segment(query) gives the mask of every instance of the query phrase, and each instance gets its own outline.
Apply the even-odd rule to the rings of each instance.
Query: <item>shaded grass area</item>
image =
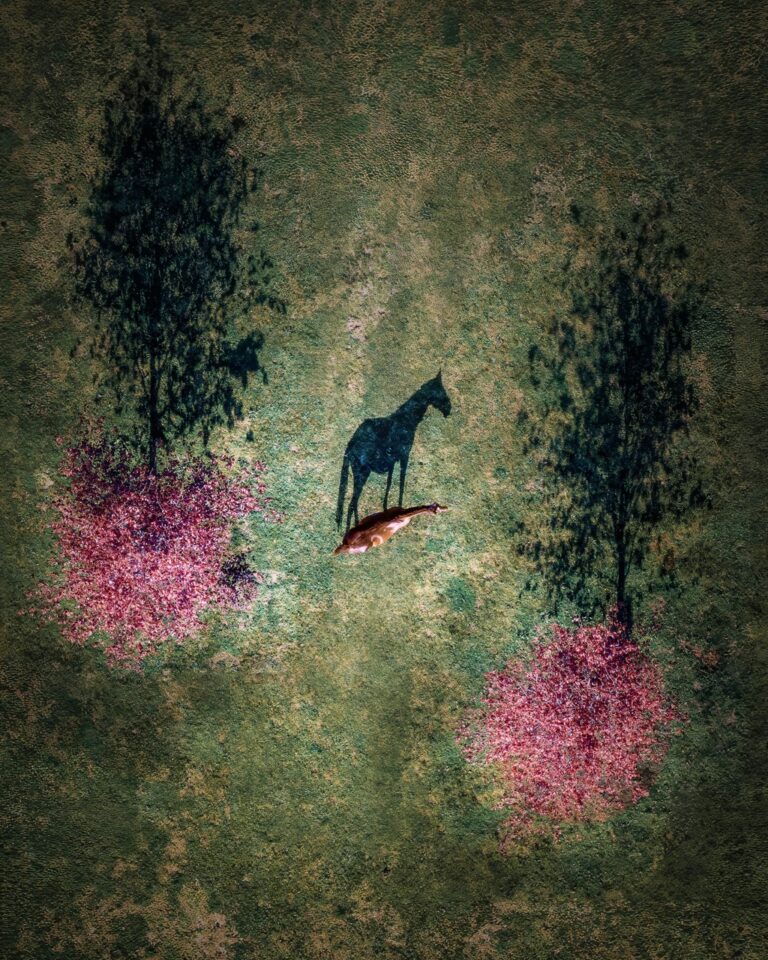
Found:
[[[245,422],[215,442],[236,455],[267,460],[271,493],[287,519],[278,527],[252,523],[245,539],[267,582],[246,625],[215,624],[209,636],[135,676],[108,673],[96,653],[76,650],[15,612],[44,568],[50,544],[39,509],[56,471],[55,435],[70,430],[82,410],[101,411],[84,348],[72,350],[89,329],[88,317],[72,308],[64,237],[79,222],[105,90],[130,61],[130,38],[143,28],[138,13],[47,2],[5,5],[1,149],[6,159],[2,218],[3,555],[4,829],[4,955],[24,957],[250,957],[759,958],[765,953],[765,462],[764,111],[760,63],[766,13],[756,4],[571,5],[463,3],[154,5],[155,24],[176,57],[216,95],[231,85],[245,120],[240,148],[263,157],[262,228],[289,314],[276,319],[257,311],[244,322],[266,335],[261,358],[270,382],[252,386]],[[521,590],[529,574],[512,538],[536,477],[514,422],[530,396],[526,353],[564,302],[558,279],[574,201],[609,223],[671,181],[676,182],[674,227],[691,249],[691,275],[710,284],[710,310],[694,338],[702,411],[695,432],[714,509],[664,533],[679,576],[652,644],[691,720],[649,798],[613,821],[505,860],[497,852],[492,786],[464,766],[452,737],[463,709],[481,693],[483,673],[526,649],[533,627],[550,616],[540,590]],[[415,523],[384,549],[361,558],[332,558],[338,481],[345,444],[362,419],[388,415],[440,368],[454,408],[447,420],[432,409],[417,429],[405,501],[450,503],[451,513]],[[367,485],[360,514],[381,504],[383,476]],[[693,645],[718,655],[709,667],[690,651]]]

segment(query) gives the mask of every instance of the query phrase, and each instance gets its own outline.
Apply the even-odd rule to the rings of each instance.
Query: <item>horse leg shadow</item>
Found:
[[[353,491],[349,503],[347,513],[347,531],[351,528],[353,515],[355,524],[359,523],[358,503],[365,485],[370,475],[370,470],[353,470]]]
[[[394,462],[390,467],[388,471],[383,503],[383,509],[386,510],[388,503],[388,498],[390,491],[393,476],[394,468]]]
[[[409,459],[409,456],[406,456],[400,459],[399,495],[398,505],[402,508],[404,496],[405,482]]]

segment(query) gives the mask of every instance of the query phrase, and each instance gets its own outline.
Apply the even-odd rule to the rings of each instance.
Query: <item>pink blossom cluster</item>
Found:
[[[507,838],[516,839],[537,833],[558,832],[558,824],[602,819],[646,796],[651,775],[667,750],[670,736],[681,717],[664,695],[660,669],[631,640],[619,623],[606,625],[565,627],[554,625],[552,640],[536,639],[529,664],[510,662],[505,669],[488,674],[482,706],[470,714],[458,737],[468,761],[494,766],[503,792],[497,808],[509,808],[510,815],[506,823]]]
[[[260,576],[250,571],[242,558],[230,552],[231,523],[256,510],[274,518],[264,497],[263,463],[233,473],[233,461],[223,458],[172,460],[163,470],[153,475],[146,466],[134,464],[126,450],[93,430],[87,438],[65,452],[60,473],[70,482],[51,502],[55,517],[50,526],[58,543],[52,578],[38,589],[39,611],[49,621],[59,623],[66,639],[77,645],[92,643],[103,648],[110,664],[138,668],[144,659],[169,640],[180,645],[203,627],[203,616],[211,607],[242,608],[253,596]]]

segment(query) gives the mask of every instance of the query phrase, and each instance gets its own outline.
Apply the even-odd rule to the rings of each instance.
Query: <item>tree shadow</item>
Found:
[[[360,521],[358,507],[361,495],[371,473],[385,474],[387,478],[383,501],[383,510],[387,507],[395,466],[400,464],[398,505],[403,506],[404,490],[410,455],[418,426],[432,405],[446,417],[451,414],[451,401],[445,389],[440,371],[437,376],[426,382],[401,406],[387,417],[366,419],[358,426],[347,445],[342,464],[335,523],[340,527],[343,522],[349,472],[353,475],[353,488],[346,512],[346,530],[351,528],[353,516],[356,524]]]
[[[252,195],[258,188],[262,174],[239,153],[238,134],[245,122],[227,105],[211,105],[200,88],[175,72],[157,40],[150,32],[134,63],[107,104],[98,145],[102,165],[91,181],[83,235],[68,238],[75,255],[77,296],[95,308],[98,335],[92,352],[105,362],[104,381],[114,395],[117,414],[129,414],[133,439],[155,469],[158,446],[198,432],[206,443],[215,424],[232,425],[242,414],[242,395],[253,373],[265,374],[258,355],[265,338],[258,330],[242,335],[242,326],[251,325],[257,307],[284,314],[287,306],[272,292],[273,262],[252,240],[260,225],[252,220]]]
[[[526,433],[526,450],[539,468],[531,496],[538,511],[547,517],[542,522],[522,521],[518,526],[519,552],[528,555],[555,605],[567,600],[580,614],[593,615],[615,605],[629,627],[632,622],[633,589],[629,578],[644,565],[654,533],[665,519],[674,520],[704,501],[695,455],[685,443],[689,422],[699,405],[689,376],[692,326],[701,307],[700,291],[682,278],[678,269],[687,256],[685,249],[667,241],[666,220],[670,206],[662,202],[651,210],[631,216],[629,227],[599,241],[591,263],[585,267],[564,266],[572,305],[567,316],[553,319],[547,348],[533,344],[529,352],[531,382],[541,396],[538,410],[522,411],[518,420]]]

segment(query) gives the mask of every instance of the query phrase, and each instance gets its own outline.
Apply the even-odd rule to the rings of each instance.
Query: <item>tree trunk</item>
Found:
[[[625,532],[622,528],[617,539],[617,566],[616,599],[617,613],[619,621],[629,634],[632,629],[632,614],[631,597],[627,596],[626,582],[628,569],[627,548]]]
[[[149,413],[149,429],[148,462],[150,473],[154,475],[157,471],[157,449],[158,443],[161,438],[161,432],[159,416],[159,380],[155,355],[151,352],[150,357]]]

